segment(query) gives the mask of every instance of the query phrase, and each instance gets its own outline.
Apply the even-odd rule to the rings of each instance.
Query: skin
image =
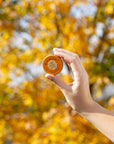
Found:
[[[63,49],[58,48],[54,48],[54,54],[58,56],[65,62],[70,66],[73,74],[74,80],[71,84],[68,85],[62,80],[57,76],[55,75],[46,74],[46,77],[56,84],[60,89],[64,95],[69,105],[75,110],[83,117],[91,123],[101,132],[111,140],[114,142],[114,113],[102,107],[92,99],[90,92],[89,84],[88,75],[83,66],[78,55]]]

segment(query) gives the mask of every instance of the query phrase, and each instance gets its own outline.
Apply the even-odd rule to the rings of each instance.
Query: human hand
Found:
[[[66,50],[58,48],[54,48],[54,54],[58,56],[65,62],[70,66],[73,74],[74,80],[71,84],[68,85],[62,80],[57,76],[55,75],[46,74],[46,77],[56,84],[60,89],[63,93],[66,99],[66,100],[70,106],[78,112],[80,112],[86,109],[89,109],[93,103],[93,100],[92,100],[89,88],[89,84],[87,72],[85,70],[82,64],[81,63],[79,56],[76,54]]]
[[[59,78],[58,76],[54,75],[47,74],[46,77],[48,78],[58,86],[63,93],[66,99],[70,106],[74,109],[82,116],[87,120],[90,122],[100,131],[111,140],[114,142],[114,113],[102,107],[93,100],[90,93],[89,86],[88,76],[87,73],[82,65],[78,55],[68,51],[61,49],[56,48],[55,50],[54,48],[54,54],[58,56],[70,66],[73,73],[74,80],[71,84],[67,85],[64,81]]]

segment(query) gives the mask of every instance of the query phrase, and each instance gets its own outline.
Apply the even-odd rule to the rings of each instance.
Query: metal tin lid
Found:
[[[57,56],[55,55],[50,55],[52,56],[47,56],[43,61],[43,67],[45,71],[46,72],[50,74],[56,75],[57,74],[61,71],[63,67],[63,63],[61,59]]]

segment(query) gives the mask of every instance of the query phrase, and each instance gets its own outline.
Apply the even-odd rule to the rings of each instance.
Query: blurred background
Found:
[[[48,55],[53,54],[53,48],[56,47],[62,48],[78,54],[89,76],[90,88],[93,99],[101,105],[109,110],[114,111],[114,0],[36,0],[0,0],[0,144],[112,144],[112,142],[108,139],[86,120],[79,115],[67,104],[63,95],[59,89],[45,77],[45,73],[42,67],[42,60]],[[73,80],[71,72],[68,66],[64,63],[63,71],[58,75],[67,83],[69,83]]]

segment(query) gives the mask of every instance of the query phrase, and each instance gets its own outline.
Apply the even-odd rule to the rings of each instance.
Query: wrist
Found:
[[[93,111],[93,110],[95,107],[96,103],[91,97],[91,96],[82,103],[81,101],[81,104],[77,104],[75,108],[76,111],[80,114],[81,114]]]

